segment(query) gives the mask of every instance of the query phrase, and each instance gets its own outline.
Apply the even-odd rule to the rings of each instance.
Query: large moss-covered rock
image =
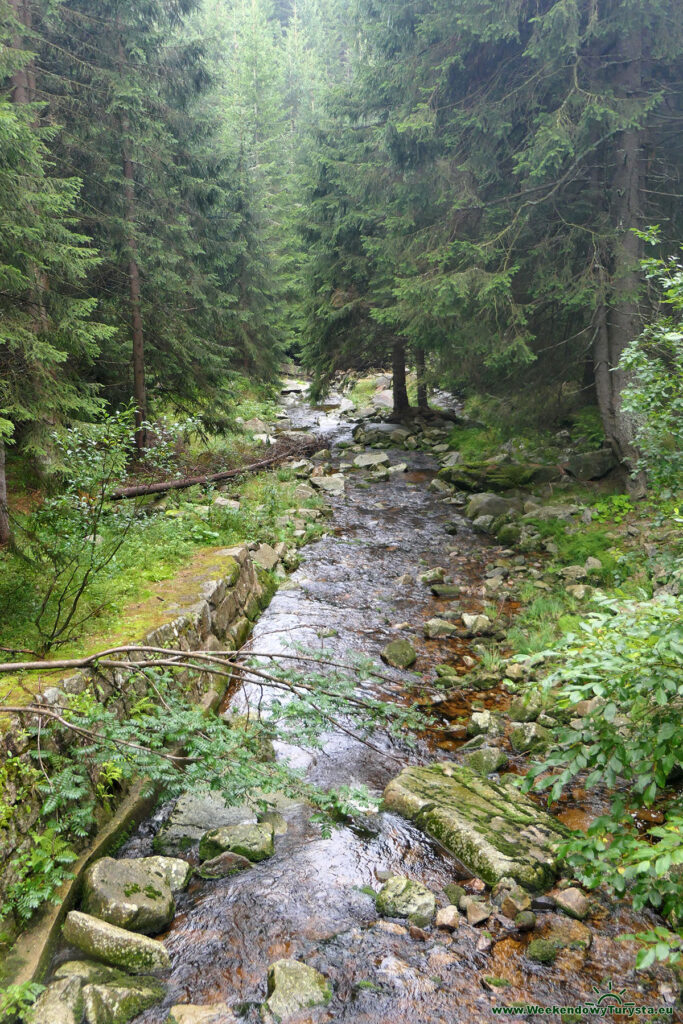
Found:
[[[508,757],[503,751],[496,747],[483,746],[479,750],[467,752],[464,756],[464,761],[467,766],[479,775],[487,776],[507,766],[508,762]]]
[[[158,934],[172,921],[175,911],[175,904],[167,875],[154,861],[150,864],[146,858],[117,860],[106,857],[95,862],[87,871],[84,879],[82,905],[85,912],[115,925],[148,935]]]
[[[125,979],[121,983],[97,984],[89,984],[82,988],[87,1024],[125,1024],[156,1003],[163,999],[165,992],[165,986],[153,978]]]
[[[71,1018],[60,1015],[64,1008],[75,1010],[75,1024],[81,1024],[84,1014],[87,1024],[123,1024],[164,998],[165,986],[154,977],[133,977],[117,969],[92,961],[70,961],[60,965],[55,974],[55,980],[46,993],[53,993],[59,1000],[56,1011],[48,1004],[38,1018],[35,1024],[62,1024],[63,1020],[71,1022]]]
[[[268,998],[265,1005],[277,1019],[284,1020],[305,1009],[328,1003],[332,994],[330,987],[324,976],[310,966],[295,960],[280,960],[270,966],[268,973]]]
[[[386,916],[393,917],[406,918],[419,927],[427,925],[432,921],[436,908],[436,903],[434,894],[422,884],[402,876],[394,876],[389,878],[377,895],[376,904],[378,912]]]
[[[41,994],[34,1005],[31,1018],[32,1024],[81,1024],[83,1017],[83,1005],[82,982],[76,977],[64,977],[53,982]]]
[[[264,822],[259,824],[231,826],[210,830],[202,837],[199,847],[199,855],[202,860],[210,860],[227,851],[238,854],[252,862],[257,862],[271,856],[274,851],[274,831],[272,823]]]
[[[153,866],[159,869],[165,876],[172,892],[176,892],[183,891],[189,883],[192,873],[192,867],[188,862],[179,858],[160,856],[152,856],[145,859],[147,864],[151,867]]]
[[[558,869],[556,850],[558,843],[568,835],[566,828],[546,813],[537,808],[530,799],[514,789],[482,778],[469,769],[447,762],[424,767],[407,767],[384,791],[384,807],[411,819],[424,831],[437,840],[471,871],[492,886],[503,878],[511,878],[531,891],[547,889],[552,885]]]
[[[535,722],[531,721],[512,726],[510,734],[510,742],[514,752],[536,754],[545,750],[548,746],[552,737],[550,731]]]
[[[471,491],[486,491],[499,492],[559,480],[563,473],[559,467],[532,463],[495,463],[479,462],[477,463],[463,463],[441,469],[438,476],[462,490]]]
[[[252,808],[245,806],[230,807],[218,793],[184,793],[178,800],[167,822],[159,832],[154,841],[155,852],[166,855],[181,853],[195,845],[208,830],[218,827],[247,823],[256,823],[256,816]]]
[[[89,956],[121,968],[133,974],[140,974],[169,969],[171,965],[169,954],[161,942],[126,930],[81,912],[73,911],[68,914],[63,927],[63,935],[66,941]]]

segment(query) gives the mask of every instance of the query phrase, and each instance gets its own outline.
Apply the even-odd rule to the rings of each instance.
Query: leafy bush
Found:
[[[592,824],[587,835],[571,839],[561,851],[579,879],[590,888],[603,884],[617,894],[630,890],[636,909],[648,903],[660,909],[674,927],[680,927],[683,902],[683,802],[679,796],[668,804],[664,824],[640,834],[633,828],[633,812],[663,799],[672,776],[683,763],[683,731],[680,724],[683,707],[683,598],[664,594],[653,599],[622,602],[598,597],[598,610],[581,623],[581,633],[569,636],[560,652],[563,664],[545,680],[545,687],[559,690],[555,695],[559,709],[565,709],[571,723],[557,733],[558,747],[527,775],[526,789],[550,790],[550,800],[557,800],[565,788],[581,776],[584,788],[605,787],[610,801],[609,811]],[[581,701],[592,701],[584,715],[572,717],[572,708]]]
[[[620,367],[631,374],[631,381],[623,392],[623,408],[635,418],[637,440],[641,454],[641,467],[646,469],[653,484],[658,488],[679,489],[683,475],[683,261],[672,257],[668,259],[649,258],[641,262],[648,278],[656,283],[662,312],[624,352]],[[642,236],[654,245],[658,240],[655,231]]]

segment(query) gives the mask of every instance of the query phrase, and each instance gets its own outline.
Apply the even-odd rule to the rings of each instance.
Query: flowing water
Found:
[[[364,815],[361,824],[337,828],[330,839],[322,838],[304,806],[287,808],[288,833],[276,838],[276,855],[240,875],[212,882],[196,881],[178,900],[178,913],[164,940],[173,960],[166,1002],[138,1019],[145,1024],[161,1024],[173,1003],[205,1004],[225,1001],[248,1022],[260,1021],[259,1006],[265,998],[267,966],[279,958],[299,958],[322,972],[333,983],[334,997],[328,1006],[300,1014],[297,1021],[340,1021],[358,1024],[464,1024],[495,1019],[491,1007],[516,1002],[573,1005],[596,999],[610,985],[635,1003],[664,1007],[671,994],[663,974],[657,981],[633,973],[633,946],[615,941],[619,934],[648,926],[649,918],[605,905],[588,921],[594,936],[591,951],[563,950],[552,968],[532,963],[523,953],[529,940],[500,915],[477,929],[464,924],[454,933],[433,929],[426,935],[377,918],[373,900],[361,887],[379,888],[385,872],[404,874],[422,882],[443,898],[443,884],[468,879],[468,872],[404,819],[388,813]],[[417,578],[426,567],[444,565],[463,590],[458,602],[465,612],[483,609],[483,574],[500,556],[500,550],[472,532],[466,520],[427,487],[438,466],[430,456],[419,452],[389,451],[391,462],[409,462],[408,472],[391,475],[386,483],[364,484],[360,473],[346,474],[347,496],[335,502],[329,535],[303,549],[301,566],[278,592],[254,629],[253,649],[275,653],[293,640],[342,655],[355,651],[377,659],[383,646],[398,635],[410,637],[418,652],[417,669],[429,686],[435,661],[457,662],[467,650],[464,641],[424,641],[421,623],[445,608]],[[458,692],[454,700],[437,702],[431,709],[438,721],[414,752],[379,740],[384,752],[370,749],[341,732],[329,736],[322,753],[293,752],[312,780],[323,787],[360,782],[378,793],[404,764],[453,757],[464,732],[456,720],[466,713],[473,697]],[[285,408],[294,427],[313,429],[332,447],[334,460],[344,456],[333,444],[350,436],[350,426],[332,409],[313,410],[302,397],[289,397]],[[147,822],[122,853],[147,854],[159,818]],[[509,698],[502,690],[473,695],[483,703],[504,707]],[[548,911],[540,915],[536,937],[559,919]],[[507,987],[486,987],[490,976],[507,981]],[[415,632],[397,633],[392,626],[408,622]],[[407,572],[417,582],[398,585],[395,579]],[[455,521],[458,534],[449,536],[444,526]]]

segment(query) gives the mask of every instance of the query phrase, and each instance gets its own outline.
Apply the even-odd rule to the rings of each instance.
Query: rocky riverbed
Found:
[[[563,874],[555,853],[567,827],[512,785],[531,753],[549,741],[553,709],[517,690],[533,671],[521,662],[488,672],[476,648],[481,638],[502,638],[516,611],[518,589],[525,580],[543,581],[543,560],[505,548],[499,530],[514,525],[523,547],[526,511],[549,503],[530,489],[558,471],[535,464],[509,486],[531,490],[501,498],[499,478],[452,479],[459,463],[444,443],[451,421],[432,417],[407,428],[368,418],[356,427],[341,394],[312,409],[299,382],[286,383],[280,429],[318,433],[322,455],[294,467],[301,480],[299,500],[316,491],[326,494],[334,510],[328,535],[303,549],[301,565],[282,586],[253,631],[259,652],[291,651],[292,640],[341,658],[354,653],[385,662],[385,696],[425,709],[432,718],[414,747],[403,738],[375,738],[373,750],[342,732],[329,734],[323,750],[312,753],[276,745],[276,756],[291,758],[317,786],[365,785],[382,808],[359,807],[357,815],[325,839],[303,803],[283,798],[267,813],[255,805],[228,809],[214,797],[187,797],[148,820],[114,861],[99,862],[89,873],[81,911],[70,915],[51,986],[37,1007],[39,1024],[114,1024],[135,1018],[146,1024],[279,1020],[425,1024],[493,1020],[493,1007],[518,1003],[573,1005],[592,1003],[613,987],[625,1001],[671,1011],[676,989],[667,971],[636,975],[633,944],[618,941],[619,934],[642,929],[651,920],[597,894],[587,896]],[[567,586],[586,586],[592,567],[580,566]],[[578,798],[572,810],[590,816],[596,809]],[[481,491],[475,500],[458,492],[466,485]],[[131,947],[117,953],[128,932]]]

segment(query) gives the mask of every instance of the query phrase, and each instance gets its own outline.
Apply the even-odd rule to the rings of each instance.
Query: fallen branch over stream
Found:
[[[313,439],[296,443],[276,444],[274,452],[266,458],[244,466],[215,473],[157,482],[118,487],[110,493],[109,497],[113,500],[127,499],[188,488],[197,485],[202,486],[236,478],[244,474],[252,473],[281,464],[291,458],[302,458],[319,449],[321,445],[320,439]]]

